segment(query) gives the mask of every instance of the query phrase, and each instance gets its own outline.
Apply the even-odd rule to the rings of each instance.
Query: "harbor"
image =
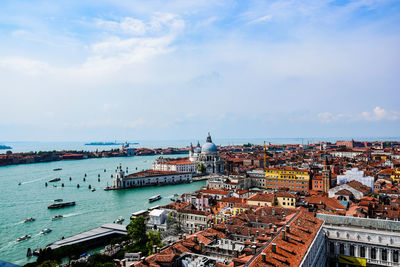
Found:
[[[116,168],[121,164],[131,170],[140,170],[150,168],[157,156],[137,156],[121,158],[104,158],[43,163],[0,167],[0,178],[3,190],[0,196],[0,203],[2,207],[2,215],[0,219],[0,259],[22,265],[30,261],[34,261],[36,257],[26,258],[27,248],[33,250],[44,247],[49,244],[78,234],[114,221],[120,217],[125,219],[123,225],[128,224],[130,216],[135,212],[148,209],[156,204],[161,205],[168,204],[175,193],[181,194],[194,191],[205,185],[205,181],[181,184],[139,188],[111,191],[97,190],[93,192],[87,187],[102,189],[112,184],[111,175],[115,175]],[[56,204],[55,200],[69,202],[74,201],[77,205],[58,209],[47,209],[49,205]],[[55,173],[62,180],[58,184],[64,183],[64,187],[45,186],[46,182],[55,177]],[[154,203],[149,203],[148,199],[157,194],[162,195],[161,199]],[[16,239],[27,235],[32,236],[17,243]],[[52,229],[46,234],[38,234],[45,229]],[[27,218],[34,218],[35,220],[24,223]],[[52,170],[56,168],[62,168],[56,172]],[[76,188],[79,183],[81,188]]]

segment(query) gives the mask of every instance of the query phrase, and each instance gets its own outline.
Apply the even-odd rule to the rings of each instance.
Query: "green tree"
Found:
[[[205,165],[201,163],[197,163],[197,171],[200,173],[205,173],[206,169],[206,166]]]
[[[156,233],[152,231],[151,231],[146,235],[148,236],[148,240],[146,244],[146,248],[148,252],[148,256],[149,255],[153,254],[153,247],[154,245],[158,247],[162,247],[163,245],[163,244],[161,240],[161,232],[159,231]]]
[[[145,246],[148,240],[148,238],[146,232],[146,226],[144,220],[144,219],[141,215],[130,222],[127,227],[127,233],[130,238],[135,242],[137,246]]]

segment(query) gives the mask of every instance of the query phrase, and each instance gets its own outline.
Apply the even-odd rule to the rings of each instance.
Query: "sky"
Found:
[[[59,141],[166,140],[204,138],[209,131],[215,138],[344,137],[363,136],[400,137],[400,2],[396,0],[367,0],[345,1],[306,0],[302,1],[165,0],[129,1],[114,0],[80,1],[0,0],[0,141]]]

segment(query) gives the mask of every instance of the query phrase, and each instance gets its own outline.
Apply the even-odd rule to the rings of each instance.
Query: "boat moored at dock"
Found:
[[[73,200],[73,202],[67,202],[55,203],[48,206],[48,209],[54,209],[66,207],[73,206],[76,204]]]
[[[149,198],[149,202],[152,202],[160,200],[162,198],[161,195],[157,195],[153,196]]]

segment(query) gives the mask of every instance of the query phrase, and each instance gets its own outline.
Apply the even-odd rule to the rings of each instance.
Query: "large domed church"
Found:
[[[198,163],[203,168],[204,172],[208,174],[219,173],[224,173],[224,163],[221,159],[219,155],[217,146],[213,143],[211,137],[209,132],[205,143],[200,147],[199,142],[194,149],[192,143],[190,148],[189,157],[190,161]]]

